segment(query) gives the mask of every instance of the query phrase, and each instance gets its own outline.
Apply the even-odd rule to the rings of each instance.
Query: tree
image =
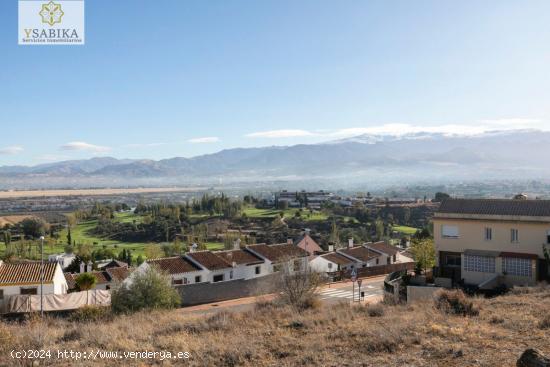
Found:
[[[432,268],[435,264],[435,250],[434,245],[432,239],[424,239],[420,240],[415,240],[411,247],[411,251],[416,264],[415,267],[420,270],[425,272],[428,269]]]
[[[26,218],[20,223],[22,231],[26,237],[31,238],[38,238],[42,236],[46,233],[47,229],[47,224],[43,221],[37,218]]]
[[[180,304],[180,295],[170,284],[170,277],[158,270],[154,266],[149,266],[143,271],[136,271],[132,274],[129,282],[122,283],[113,289],[111,297],[111,303],[113,311],[120,313],[129,313],[144,309],[168,309],[176,307]]]
[[[162,257],[164,255],[164,251],[162,249],[159,245],[147,245],[145,249],[145,256],[149,259],[154,259]]]
[[[331,225],[331,234],[330,232],[329,242],[333,245],[335,249],[339,249],[341,246],[341,241],[340,243],[338,224],[337,226],[336,222],[334,218]]]
[[[144,261],[144,259],[142,255],[141,254],[139,255],[138,256],[136,260],[138,266],[141,265]]]
[[[305,309],[314,307],[317,301],[317,296],[316,291],[321,283],[321,275],[313,270],[307,265],[303,268],[296,268],[296,265],[301,262],[301,259],[289,259],[281,264],[281,269],[279,273],[278,289],[280,300],[294,308],[297,312]]]
[[[75,282],[77,286],[80,291],[86,291],[90,290],[94,288],[96,284],[96,279],[92,274],[88,273],[81,273],[75,278]]]
[[[69,225],[67,235],[67,245],[72,246],[72,239],[71,232],[71,228]]]
[[[441,202],[446,199],[450,198],[450,195],[446,193],[442,192],[437,192],[433,200],[435,202]]]

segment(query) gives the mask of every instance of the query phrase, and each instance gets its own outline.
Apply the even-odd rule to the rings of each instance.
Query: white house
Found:
[[[294,270],[305,269],[308,263],[308,252],[293,244],[286,243],[284,244],[277,244],[273,245],[261,244],[247,245],[246,250],[259,257],[265,261],[269,273],[278,272],[281,268],[282,264],[289,261],[293,261],[293,266]]]
[[[351,269],[355,262],[355,261],[337,252],[333,252],[318,256],[313,259],[309,263],[312,269],[319,272],[328,273],[336,272],[341,271],[345,271]]]
[[[382,254],[381,264],[387,264],[387,265],[396,263],[411,262],[414,260],[400,253],[398,248],[394,246],[390,245],[383,241],[373,243],[372,242],[366,243],[363,246],[367,248],[378,252]]]
[[[196,252],[191,252],[184,255],[185,258],[196,266],[206,270],[205,277],[205,281],[214,283],[223,281],[227,281],[235,279],[235,275],[233,265],[225,260],[221,257],[217,256],[211,251],[200,251]]]
[[[67,268],[73,261],[76,257],[76,255],[74,254],[62,253],[64,254],[53,254],[48,256],[48,261],[51,262],[58,262],[62,269],[63,269]]]
[[[11,295],[40,295],[41,290],[40,286],[41,280],[41,262],[4,263],[0,259],[0,309]],[[44,273],[43,282],[43,294],[67,294],[68,286],[60,265],[56,262],[44,262],[43,269]]]
[[[183,256],[171,257],[148,260],[140,265],[135,271],[138,273],[145,271],[148,267],[153,266],[166,273],[170,276],[172,285],[178,285],[200,283],[209,281],[208,280],[209,271],[202,268]],[[126,279],[131,282],[132,275]]]
[[[250,279],[260,277],[269,274],[269,267],[265,260],[248,251],[240,249],[236,249],[234,250],[213,252],[214,254],[222,258],[226,262],[232,265],[233,271],[233,279]]]
[[[371,249],[364,246],[357,246],[353,247],[337,250],[337,253],[350,259],[354,263],[350,268],[362,268],[381,265],[385,265],[384,261],[386,257],[380,252],[376,250]]]

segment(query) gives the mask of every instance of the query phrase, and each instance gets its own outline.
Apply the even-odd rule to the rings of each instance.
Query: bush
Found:
[[[474,304],[472,300],[467,297],[461,290],[441,290],[436,293],[434,297],[435,306],[437,309],[449,314],[452,314],[464,316],[475,316],[479,315],[479,308]]]
[[[160,272],[155,268],[150,266],[144,272],[135,271],[129,280],[129,284],[123,283],[117,287],[112,291],[111,298],[112,310],[117,313],[129,313],[144,309],[168,309],[176,307],[180,304],[180,295],[170,284],[170,278],[166,275]]]
[[[540,321],[538,326],[540,330],[541,329],[550,329],[550,315],[545,315],[541,321]]]
[[[111,321],[113,317],[111,310],[107,307],[88,306],[84,306],[71,313],[69,320],[73,322],[90,322],[107,321]]]
[[[296,263],[290,260],[282,263],[279,275],[278,289],[279,291],[279,302],[289,305],[299,312],[304,310],[318,307],[319,303],[316,291],[321,283],[322,279],[320,274],[314,271],[306,265],[304,269],[294,269]]]
[[[366,307],[367,314],[371,317],[380,317],[384,316],[385,310],[384,312],[384,308],[381,304],[377,303],[375,304],[368,304]]]

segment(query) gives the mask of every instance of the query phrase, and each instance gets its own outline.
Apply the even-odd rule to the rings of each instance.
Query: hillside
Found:
[[[31,319],[22,324],[0,322],[0,365],[14,365],[8,354],[11,349],[64,349],[76,351],[104,350],[189,352],[192,358],[184,364],[191,366],[343,366],[385,365],[394,366],[412,365],[416,366],[513,365],[524,350],[533,347],[550,356],[550,324],[548,304],[550,292],[549,287],[511,293],[502,297],[474,300],[480,308],[479,316],[468,317],[448,315],[434,308],[432,301],[405,306],[384,306],[383,316],[377,308],[353,307],[343,304],[329,308],[309,310],[300,315],[286,308],[275,307],[268,303],[257,306],[255,310],[236,314],[222,312],[214,315],[187,315],[180,310],[147,312],[96,323],[71,323],[66,320],[48,318],[40,339],[41,322],[37,319]],[[75,365],[120,365],[120,360],[102,360],[98,361],[81,361]],[[124,365],[156,364],[151,361],[128,362]],[[181,362],[165,361],[163,365],[181,365]],[[67,360],[60,365],[73,365]],[[43,365],[54,364],[53,360]]]
[[[259,181],[290,180],[339,180],[347,183],[367,180],[377,176],[377,181],[408,181],[437,180],[441,182],[457,179],[507,179],[550,178],[550,173],[544,155],[538,154],[550,144],[550,132],[527,130],[489,132],[473,136],[426,133],[392,136],[365,135],[319,144],[226,149],[212,154],[201,155],[190,158],[179,157],[155,161],[149,159],[135,160],[108,158],[95,158],[88,160],[57,162],[30,167],[14,166],[0,167],[0,188],[42,187],[78,187],[82,185],[104,187],[151,185],[172,185],[176,183],[202,183]]]

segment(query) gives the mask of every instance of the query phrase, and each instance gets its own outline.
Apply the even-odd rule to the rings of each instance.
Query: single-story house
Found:
[[[246,250],[265,260],[268,266],[269,273],[280,271],[283,264],[292,260],[294,270],[302,270],[306,268],[307,262],[308,252],[293,244],[286,243],[284,244],[277,244],[273,245],[261,244],[247,245]]]
[[[240,249],[234,249],[236,250],[220,251],[213,252],[215,255],[220,257],[226,262],[233,265],[233,279],[250,279],[266,275],[268,274],[268,268],[265,260],[248,251]]]
[[[210,251],[199,251],[195,252],[190,252],[185,254],[186,259],[195,264],[196,266],[206,270],[205,281],[211,282],[213,283],[223,281],[233,280],[235,276],[232,263],[228,262],[221,257],[216,255]]]
[[[337,252],[333,252],[325,254],[316,257],[310,261],[311,268],[318,272],[329,273],[348,270],[351,269],[355,262],[355,261]]]

